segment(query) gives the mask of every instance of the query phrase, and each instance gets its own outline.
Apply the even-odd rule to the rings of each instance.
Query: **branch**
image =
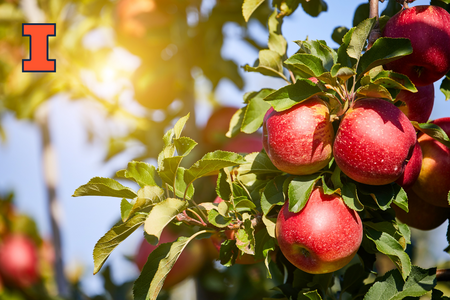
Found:
[[[381,37],[381,33],[378,20],[379,16],[379,0],[369,0],[370,9],[369,12],[369,18],[373,18],[376,17],[376,19],[377,19],[373,28],[369,35],[368,44],[367,50],[371,48],[374,42],[380,37]]]
[[[438,269],[436,272],[436,280],[439,281],[450,281],[450,269]]]

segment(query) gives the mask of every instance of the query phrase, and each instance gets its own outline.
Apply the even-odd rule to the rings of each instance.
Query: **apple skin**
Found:
[[[340,169],[348,176],[358,182],[371,185],[384,185],[396,181],[403,173],[408,160],[411,156],[416,142],[416,132],[407,117],[393,104],[382,99],[368,98],[356,101],[353,107],[348,110],[341,122],[335,138],[333,149],[335,160]]]
[[[216,148],[221,146],[226,143],[229,139],[225,135],[229,128],[230,121],[232,117],[239,108],[228,106],[223,106],[213,111],[213,112],[209,118],[202,132],[202,136],[203,142],[212,146]]]
[[[395,182],[404,188],[411,187],[415,182],[419,176],[422,164],[422,151],[419,143],[416,141],[413,152],[409,160],[406,165],[403,174]]]
[[[420,5],[404,9],[391,18],[386,24],[383,35],[384,37],[399,38],[409,38],[413,49],[413,53],[385,65],[385,69],[390,70],[407,75],[416,86],[423,86],[431,84],[438,80],[450,70],[450,29],[450,15],[445,9],[435,6]]]
[[[245,153],[260,152],[263,147],[262,139],[260,135],[240,135],[230,139],[222,148],[223,150],[228,151],[239,153]]]
[[[179,257],[172,269],[166,277],[163,287],[165,289],[169,289],[178,283],[197,273],[203,265],[205,253],[201,241],[195,239],[190,242]],[[133,260],[141,272],[151,252],[157,248],[157,246],[152,245],[143,239]],[[165,228],[158,244],[173,242],[178,238],[178,235]]]
[[[397,219],[406,224],[417,229],[424,230],[430,230],[434,229],[438,227],[446,221],[450,215],[450,208],[444,208],[432,205],[423,200],[418,196],[410,189],[406,189],[408,197],[408,206],[409,210],[408,213],[401,209],[397,205],[393,204],[392,207],[395,210]]]
[[[278,112],[271,110],[265,116],[263,124],[263,144],[265,150],[273,164],[280,170],[287,173],[298,175],[305,175],[314,173],[326,166],[332,157],[332,144],[334,135],[334,131],[329,114],[329,110],[325,102],[316,97],[298,104],[285,111]]]
[[[283,206],[279,213],[276,224],[276,236],[281,252],[295,267],[312,274],[321,274],[335,271],[343,267],[352,260],[359,248],[363,237],[363,228],[361,219],[357,213],[345,205],[342,199],[336,195],[325,195],[321,187],[314,189],[305,207],[298,213],[288,212],[288,202]]]
[[[421,134],[418,139],[423,153],[423,160],[421,170],[418,178],[412,187],[413,191],[422,199],[433,205],[447,208],[450,207],[447,199],[450,188],[450,149],[445,146],[426,134]],[[433,123],[439,126],[450,136],[450,117],[437,119],[431,123]]]
[[[0,246],[0,274],[5,283],[20,288],[28,288],[39,281],[39,265],[38,250],[34,242],[27,236],[20,234],[11,234],[6,237]]]
[[[405,102],[406,106],[400,106],[399,109],[407,116],[409,120],[414,121],[421,123],[425,123],[429,120],[434,104],[435,93],[433,84],[425,86],[418,86],[417,89],[418,90],[415,94],[405,90],[400,91],[395,100],[400,100]]]

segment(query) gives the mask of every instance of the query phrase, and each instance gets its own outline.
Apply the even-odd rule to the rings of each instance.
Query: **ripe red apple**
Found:
[[[350,262],[356,253],[362,241],[363,233],[362,221],[357,213],[345,205],[342,199],[337,195],[324,195],[322,188],[315,188],[305,206],[299,213],[288,212],[288,202],[283,206],[279,213],[276,224],[276,236],[281,251],[288,260],[299,269],[312,274],[319,274],[333,272],[343,267]]]
[[[236,107],[224,106],[217,109],[212,113],[207,122],[202,132],[203,141],[208,144],[216,148],[221,146],[226,143],[229,139],[225,135],[229,128],[230,121],[232,117],[238,109]]]
[[[419,143],[416,141],[413,152],[405,167],[403,174],[395,181],[404,188],[412,186],[415,182],[419,176],[422,164],[422,151]]]
[[[385,69],[391,70],[407,75],[415,85],[420,86],[428,85],[438,80],[450,70],[450,15],[445,9],[435,6],[421,5],[401,10],[386,23],[383,36],[394,38],[409,38],[413,49],[413,53],[385,65]]]
[[[239,153],[245,153],[260,152],[263,147],[262,139],[260,135],[240,135],[230,139],[222,148],[222,150],[234,152]]]
[[[418,90],[415,94],[405,90],[400,91],[395,100],[399,100],[404,101],[406,105],[399,107],[402,112],[412,121],[416,121],[420,123],[424,123],[428,121],[432,111],[434,104],[434,100],[435,94],[434,90],[434,86],[435,85],[431,84],[426,86],[418,86],[417,89]]]
[[[26,288],[31,286],[39,280],[38,263],[38,251],[36,246],[32,240],[24,235],[18,234],[14,234],[6,237],[2,242],[0,246],[0,274],[5,283],[21,288]]]
[[[421,134],[418,139],[423,153],[423,160],[421,170],[418,178],[412,187],[413,191],[422,199],[433,205],[447,208],[450,207],[448,203],[448,194],[450,190],[450,149],[429,136],[425,134]],[[439,126],[450,136],[450,117],[434,120],[433,123]]]
[[[202,267],[204,260],[204,253],[201,241],[193,239],[184,250],[167,276],[164,283],[164,288],[169,289],[178,283],[197,273]],[[139,269],[142,270],[150,254],[158,246],[151,245],[144,239],[141,243],[135,256],[134,260]],[[162,234],[158,245],[162,243],[174,242],[179,236],[165,228]]]
[[[277,112],[272,110],[265,116],[263,124],[263,142],[264,148],[272,162],[279,170],[290,174],[303,175],[311,174],[318,171],[327,165],[332,156],[332,143],[334,135],[334,131],[329,114],[329,110],[325,102],[316,97],[298,104],[285,111]]]
[[[444,208],[432,205],[422,199],[414,193],[410,188],[406,190],[408,197],[408,205],[409,209],[408,213],[401,209],[397,205],[393,204],[392,207],[395,210],[397,219],[406,224],[412,227],[422,230],[430,230],[434,229],[438,227],[445,222],[450,215],[450,208]]]
[[[416,132],[408,119],[396,106],[389,102],[381,99],[370,98],[356,101],[353,107],[348,110],[341,122],[335,139],[333,151],[336,163],[345,174],[356,181],[371,185],[382,185],[391,183],[398,179],[403,173],[406,165],[412,154],[416,140]]]

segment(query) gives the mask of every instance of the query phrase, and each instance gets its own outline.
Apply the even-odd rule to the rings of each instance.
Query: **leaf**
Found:
[[[310,291],[302,294],[305,296],[309,299],[312,300],[322,300],[322,298],[318,292],[316,291],[318,290],[313,290],[315,291]]]
[[[239,166],[239,175],[250,173],[255,174],[278,174],[283,172],[275,167],[272,162],[268,156],[265,152],[255,152],[245,156],[246,163]]]
[[[406,38],[395,38],[381,37],[376,40],[370,49],[365,52],[361,57],[358,68],[358,73],[364,74],[374,67],[380,66],[396,60],[404,56],[411,54],[413,50],[411,44],[410,40]]]
[[[173,130],[174,134],[174,138],[178,139],[179,138],[180,138],[182,131],[183,130],[188,119],[189,119],[190,113],[189,113],[185,116],[180,118],[175,124]]]
[[[301,53],[297,53],[288,58],[284,63],[288,65],[292,66],[298,69],[312,77],[318,77],[327,71],[325,69],[323,66],[322,60],[316,56],[311,54]]]
[[[363,284],[363,282],[368,276],[368,272],[365,271],[363,267],[360,263],[356,263],[347,268],[344,274],[344,276],[342,284],[341,293],[346,292],[353,294],[353,293],[358,291]]]
[[[326,2],[325,2],[321,0],[311,0],[307,1],[301,1],[302,7],[305,12],[313,17],[317,17],[321,12],[323,12],[327,11],[327,7],[328,9]]]
[[[332,39],[338,44],[341,45],[344,36],[349,30],[348,28],[344,26],[342,26],[334,28],[332,35]]]
[[[330,72],[331,76],[334,78],[336,77],[341,79],[344,81],[346,81],[353,76],[356,75],[356,72],[352,69],[348,67],[342,67],[340,63],[334,64]]]
[[[300,47],[299,53],[305,53],[310,54],[320,59],[320,60],[325,71],[330,71],[332,67],[336,62],[337,60],[337,54],[334,50],[327,46],[326,41],[315,40],[311,41],[307,40],[305,41],[295,41]]]
[[[208,231],[201,231],[188,238],[186,237],[179,237],[176,242],[161,244],[155,250],[151,252],[145,265],[140,275],[133,285],[133,295],[135,300],[156,300],[166,277],[187,245],[196,237]]]
[[[120,222],[111,228],[96,244],[94,248],[93,254],[94,262],[94,274],[98,273],[106,260],[114,249],[124,240],[139,227],[140,227],[145,220],[147,216],[146,214],[137,214],[130,219],[126,222]]]
[[[126,221],[131,216],[143,209],[159,202],[162,200],[164,194],[164,190],[158,186],[145,186],[138,191],[138,196],[131,203],[131,207],[126,215],[125,210],[122,214],[122,221]]]
[[[98,177],[93,177],[88,183],[77,188],[72,196],[74,197],[85,196],[104,196],[124,198],[131,199],[135,198],[137,195],[131,188],[124,186],[114,179]]]
[[[432,123],[418,123],[415,121],[411,121],[412,125],[417,129],[433,138],[447,147],[450,148],[450,140],[448,136],[444,130],[437,125]]]
[[[127,220],[133,206],[128,200],[124,199],[122,199],[121,204],[121,217],[122,221],[126,221]]]
[[[188,137],[181,137],[179,138],[174,138],[173,141],[174,144],[178,155],[184,157],[186,157],[193,149],[197,144],[198,143]]]
[[[186,170],[184,178],[186,183],[190,184],[195,180],[199,178],[207,175],[215,171],[228,167],[243,164],[246,162],[241,155],[234,153],[220,150],[216,150],[216,151],[208,153],[188,169]]]
[[[263,215],[262,220],[264,224],[266,227],[268,233],[271,237],[275,239],[276,237],[275,231],[276,229],[276,218],[268,218],[267,216]]]
[[[351,182],[347,182],[349,183],[345,183],[341,189],[342,193],[342,200],[343,198],[345,204],[350,208],[357,211],[361,211],[365,208],[364,207],[360,201],[357,194],[357,189],[355,184]]]
[[[132,161],[127,164],[127,169],[118,171],[116,174],[116,176],[124,178],[132,179],[141,187],[148,185],[149,186],[156,186],[155,177],[156,168],[152,165],[145,162],[137,161]]]
[[[342,66],[352,68],[354,64],[354,58],[353,61],[347,53],[347,50],[349,46],[353,34],[356,28],[352,27],[347,33],[346,32],[342,40],[342,42],[339,48],[338,49],[338,61]]]
[[[367,39],[375,23],[376,18],[371,18],[363,21],[357,25],[351,37],[351,39],[346,51],[349,56],[359,61]]]
[[[254,255],[255,253],[255,243],[254,228],[252,227],[250,219],[246,219],[243,224],[243,228],[242,226],[236,233],[236,245],[241,251],[250,255]]]
[[[169,185],[173,185],[175,181],[176,175],[177,170],[183,157],[181,156],[175,156],[171,157],[166,157],[162,159],[159,165],[158,173],[159,177],[163,180],[163,182],[168,184]]]
[[[261,197],[261,208],[264,215],[267,215],[274,206],[279,205],[283,205],[285,201],[285,197],[283,191],[283,185],[286,178],[285,176],[278,176],[273,179],[269,181],[265,187]]]
[[[310,81],[308,80],[297,80],[296,84],[286,86],[280,89],[269,95],[264,99],[269,102],[276,111],[281,111],[286,110],[297,104],[322,93],[321,89]]]
[[[217,180],[216,191],[217,194],[221,199],[226,200],[231,200],[233,188],[231,176],[229,170],[226,168],[222,168],[224,169],[221,169]]]
[[[149,235],[151,244],[155,245],[158,244],[159,239],[164,228],[174,219],[176,215],[180,213],[187,208],[188,205],[186,201],[174,198],[168,198],[156,204],[149,213],[144,225],[145,232]]]
[[[264,1],[265,0],[244,0],[242,7],[242,11],[245,21],[248,22],[250,18],[253,13]]]
[[[256,62],[254,67],[250,67],[248,64],[243,67],[245,71],[250,72],[257,72],[267,76],[278,77],[283,78],[287,83],[288,81],[283,72],[282,57],[276,52],[268,49],[264,49],[259,52],[259,58]]]
[[[440,91],[444,94],[445,98],[445,99],[447,102],[450,98],[450,79],[447,77],[445,77],[442,81],[440,87]]]
[[[189,199],[187,200],[191,199],[194,194],[194,186],[191,184],[188,186],[184,179],[184,175],[186,170],[182,167],[178,167],[176,177],[175,183],[176,193],[175,193],[178,198]],[[169,184],[168,189],[173,192],[173,188],[171,184],[170,186]]]
[[[360,98],[384,98],[392,101],[392,97],[389,91],[384,87],[380,85],[374,84],[370,84],[359,87],[356,91],[357,97]]]
[[[396,196],[393,201],[393,203],[397,205],[400,208],[407,212],[409,211],[408,204],[408,199],[407,194],[401,186],[396,187],[399,189],[399,190]]]
[[[268,95],[274,91],[271,89],[263,89],[258,92],[253,93],[247,98],[250,98],[249,102],[247,106],[240,130],[245,133],[250,134],[256,132],[260,128],[263,123],[263,120],[266,113],[271,107],[270,104],[263,100]]]
[[[370,228],[365,228],[364,231],[368,239],[372,240],[375,244],[377,250],[386,255],[392,260],[397,267],[401,274],[404,279],[408,276],[411,270],[411,262],[409,256],[404,252],[403,248],[399,242],[389,234],[385,232],[380,232]]]
[[[396,89],[406,90],[414,93],[418,90],[407,76],[402,74],[389,71],[382,71],[377,73],[374,77],[370,79],[372,83],[381,85],[389,89],[393,88]]]
[[[290,182],[288,191],[289,203],[289,211],[294,213],[298,213],[306,204],[310,196],[315,184],[320,178],[316,173],[316,175],[312,174],[314,175],[297,176]]]
[[[239,133],[241,132],[241,128],[244,118],[246,110],[246,107],[237,110],[233,115],[230,121],[229,128],[228,132],[225,135],[226,137],[231,138],[235,136]]]
[[[283,18],[277,18],[277,10],[275,9],[269,18],[268,23],[269,34],[268,45],[269,49],[278,53],[282,58],[286,54],[287,46],[287,42],[281,32],[281,27],[283,22]]]
[[[234,220],[230,217],[225,217],[220,214],[217,210],[210,210],[208,213],[208,222],[215,226],[219,228],[224,228],[231,224],[231,222]]]
[[[387,210],[392,202],[396,197],[396,192],[401,192],[395,190],[391,184],[379,186],[361,185],[361,183],[358,187],[358,192],[361,193],[360,198],[365,195],[370,197],[371,199],[375,201],[378,207],[383,210]]]

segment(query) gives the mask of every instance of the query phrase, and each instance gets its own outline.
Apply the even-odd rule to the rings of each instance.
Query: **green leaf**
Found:
[[[324,70],[329,71],[331,70],[332,66],[336,63],[337,59],[337,54],[334,50],[327,46],[325,41],[315,40],[313,41],[308,40],[304,41],[295,41],[300,47],[299,53],[303,53],[310,54],[320,59],[322,63]]]
[[[268,233],[272,238],[276,238],[275,229],[276,231],[276,218],[268,218],[267,216],[263,215],[262,220],[263,222],[266,227]]]
[[[241,126],[242,126],[246,110],[246,107],[237,110],[233,115],[230,121],[229,128],[228,132],[226,133],[226,137],[231,138],[235,136],[239,133],[241,132]]]
[[[375,67],[383,65],[398,59],[404,56],[411,54],[413,50],[411,44],[410,40],[405,38],[395,38],[381,37],[376,40],[370,49],[365,52],[361,57],[358,68],[358,73],[363,74],[367,72],[371,69]]]
[[[345,204],[350,208],[357,211],[361,211],[365,208],[364,207],[360,201],[357,194],[357,188],[355,184],[351,182],[347,182],[349,183],[345,183],[341,189],[342,193],[342,200],[343,198]]]
[[[341,177],[341,169],[336,165],[334,170],[333,171],[331,178],[331,180],[333,184],[336,189],[344,187],[343,186],[343,184],[340,177]]]
[[[381,85],[389,89],[394,88],[392,89],[397,89],[406,90],[414,93],[417,92],[417,89],[407,76],[402,74],[389,71],[382,71],[377,73],[374,77],[370,79],[372,83]]]
[[[363,281],[368,277],[368,272],[365,271],[363,266],[359,263],[356,263],[347,268],[344,274],[344,276],[342,284],[341,293],[346,292],[353,294],[359,290],[363,285]]]
[[[342,26],[334,28],[332,35],[332,39],[338,44],[341,45],[343,42],[343,38],[345,35],[349,30],[348,28],[344,26]]]
[[[321,176],[322,186],[324,194],[328,195],[337,194],[341,195],[341,190],[340,188],[334,189],[330,188],[327,184],[325,178],[325,176]]]
[[[239,253],[239,249],[236,246],[236,241],[234,240],[226,240],[221,244],[220,251],[220,263],[223,265],[228,267],[234,264],[237,257]]]
[[[174,134],[174,138],[178,139],[179,138],[180,138],[182,131],[183,130],[188,119],[189,119],[190,113],[189,113],[185,116],[180,118],[175,124],[173,130]]]
[[[317,290],[313,290],[315,291],[310,291],[302,294],[305,296],[309,299],[312,300],[322,300],[322,298],[318,292]]]
[[[213,209],[208,212],[208,221],[213,225],[219,228],[224,228],[231,224],[231,222],[234,220],[230,217],[225,217],[221,215],[218,211]]]
[[[173,185],[175,181],[176,175],[177,170],[183,157],[181,156],[175,156],[171,157],[166,157],[162,159],[159,165],[158,173],[159,177],[163,180],[163,182],[168,184],[169,185]]]
[[[365,46],[368,37],[375,23],[376,18],[370,18],[372,19],[367,19],[358,24],[355,29],[351,37],[351,39],[346,50],[348,55],[352,58],[356,59],[358,61],[360,60],[361,54]]]
[[[256,208],[256,204],[244,197],[240,197],[234,199],[236,210],[241,213],[245,211],[250,211]]]
[[[243,225],[244,226],[237,230],[236,237],[236,245],[241,251],[250,255],[254,255],[255,253],[255,243],[254,228],[252,227],[250,219],[246,219],[243,224]]]
[[[85,196],[104,196],[124,198],[131,199],[135,198],[137,195],[131,188],[124,186],[117,181],[113,179],[108,178],[94,177],[88,183],[77,188],[72,196],[74,197]]]
[[[295,84],[286,86],[280,89],[269,95],[264,99],[269,102],[276,111],[281,111],[286,110],[297,104],[322,93],[321,89],[310,81],[308,80],[297,80]]]
[[[445,98],[445,99],[447,102],[450,98],[450,79],[447,77],[445,77],[442,81],[440,87],[440,91],[444,94]]]
[[[124,211],[122,214],[122,221],[126,221],[130,217],[141,210],[159,202],[163,199],[164,194],[164,190],[158,186],[145,186],[138,191],[138,196],[131,202],[131,206],[127,213]]]
[[[355,27],[356,26],[369,17],[369,3],[363,3],[357,7],[354,14],[353,21],[352,25]]]
[[[173,141],[174,144],[178,155],[184,157],[186,157],[193,149],[197,144],[198,143],[188,137],[181,137],[179,138],[174,138]]]
[[[352,27],[347,33],[346,32],[342,40],[342,42],[339,48],[338,49],[338,61],[342,66],[352,68],[355,62],[354,61],[347,53],[347,50],[349,46],[353,34],[356,28]]]
[[[302,7],[305,12],[313,17],[317,17],[321,12],[323,12],[327,11],[327,7],[328,9],[326,2],[325,2],[321,0],[311,0],[307,1],[301,1]]]
[[[394,205],[395,204],[406,212],[410,211],[409,210],[408,205],[408,199],[407,194],[402,187],[399,186],[397,187],[399,190],[396,196],[393,201]]]
[[[278,176],[273,179],[269,181],[265,187],[261,197],[261,208],[264,215],[267,215],[273,207],[279,205],[283,205],[285,201],[285,197],[283,191],[283,185],[286,178],[285,176]]]
[[[314,55],[310,54],[302,53],[297,53],[287,59],[284,63],[288,65],[292,66],[298,69],[312,77],[318,77],[327,71],[325,69],[323,66],[322,60]]]
[[[279,53],[268,49],[264,49],[259,52],[259,59],[255,63],[254,67],[250,67],[248,64],[243,67],[245,71],[250,72],[257,72],[267,76],[278,77],[284,79],[287,83],[288,81],[283,73],[283,69],[282,58]]]
[[[394,189],[393,185],[391,184],[379,186],[362,185],[358,185],[358,190],[360,198],[364,196],[368,196],[375,201],[378,207],[383,210],[387,210],[392,202],[396,197],[396,193],[400,191]]]
[[[232,194],[233,188],[231,176],[229,170],[226,168],[224,168],[220,170],[219,175],[217,180],[216,191],[217,195],[222,199],[225,200],[230,200],[233,195]]]
[[[370,83],[370,84],[359,87],[356,91],[357,97],[360,98],[384,98],[392,101],[392,97],[389,91],[384,87],[380,85]]]
[[[437,125],[432,123],[420,123],[420,124],[415,121],[411,121],[411,122],[415,128],[428,135],[444,145],[449,148],[450,148],[450,140],[448,136],[444,130]]]
[[[270,104],[265,101],[264,102],[264,98],[274,91],[271,89],[263,89],[258,92],[254,92],[250,95],[247,96],[247,99],[250,99],[245,112],[241,127],[241,131],[245,133],[250,134],[256,132],[260,128],[263,123],[263,120],[266,113],[271,107]]]
[[[246,163],[239,166],[239,175],[248,174],[248,173],[257,174],[279,174],[283,172],[279,170],[273,165],[273,163],[265,152],[255,152],[245,156]]]
[[[128,218],[130,214],[131,210],[133,206],[134,205],[127,200],[126,199],[122,199],[121,204],[121,217],[122,221],[126,221]]]
[[[94,248],[93,254],[94,262],[94,274],[98,273],[106,260],[114,249],[133,232],[142,225],[145,220],[147,216],[146,214],[137,214],[130,219],[126,222],[119,222],[106,233],[96,244]]]
[[[277,18],[277,10],[275,9],[269,18],[268,22],[269,36],[268,45],[269,49],[278,53],[282,58],[286,54],[287,46],[287,42],[281,32],[281,27],[283,22],[283,18]]]
[[[194,186],[191,184],[188,186],[184,179],[184,175],[186,170],[182,167],[178,167],[176,177],[175,183],[176,193],[175,193],[178,198],[180,198],[191,199],[194,194]],[[173,192],[173,186],[169,184],[168,189]]]
[[[137,161],[132,161],[127,164],[127,169],[118,171],[116,174],[116,176],[124,178],[132,179],[141,187],[148,185],[149,186],[156,186],[155,177],[156,168],[152,165],[145,162]]]
[[[352,68],[346,67],[342,67],[340,63],[338,63],[334,65],[330,71],[331,76],[334,78],[336,77],[341,79],[344,81],[346,81],[353,76],[357,74],[356,73]]]
[[[180,213],[187,208],[188,204],[187,202],[179,199],[173,198],[168,198],[156,204],[149,213],[144,225],[145,232],[149,235],[151,244],[156,245],[158,242],[162,232],[165,227],[174,219],[176,215]]]
[[[317,174],[312,174],[314,175],[297,176],[290,182],[288,191],[289,203],[289,211],[295,213],[300,212],[306,204],[310,196],[315,184],[320,178]]]
[[[250,18],[253,13],[264,1],[265,0],[244,0],[242,7],[242,11],[245,21],[248,22]]]
[[[372,240],[375,244],[377,250],[386,255],[392,260],[397,267],[401,274],[404,279],[408,276],[411,270],[411,262],[408,254],[404,252],[402,245],[392,236],[385,232],[380,232],[370,228],[365,228],[364,230],[366,235],[368,239]]]
[[[189,242],[207,231],[201,231],[188,238],[186,237],[179,237],[176,242],[161,244],[155,250],[151,252],[145,265],[140,275],[133,285],[133,295],[135,300],[156,300],[166,277]]]
[[[230,152],[220,150],[216,150],[216,151],[208,153],[205,155],[185,172],[185,182],[189,184],[195,180],[201,177],[209,175],[211,173],[227,167],[243,164],[246,162],[242,156],[238,154]]]

